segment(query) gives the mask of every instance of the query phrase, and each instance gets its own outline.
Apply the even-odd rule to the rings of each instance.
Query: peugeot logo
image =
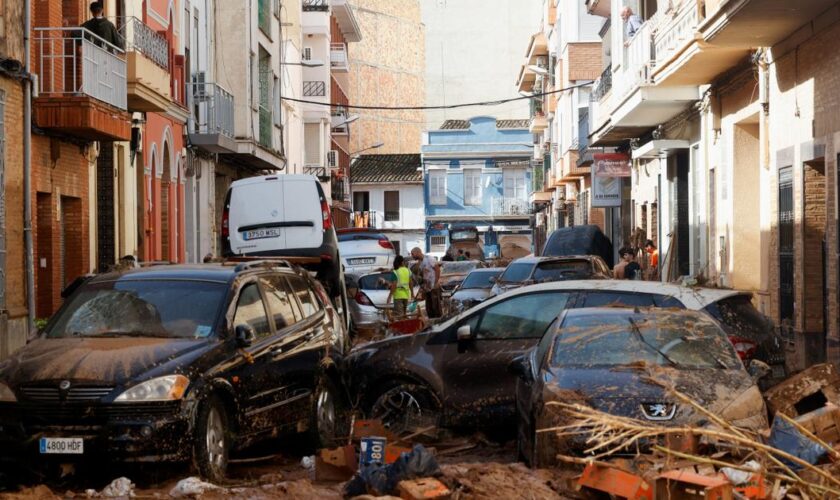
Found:
[[[674,418],[676,411],[676,405],[668,403],[643,403],[641,406],[644,417],[649,420],[654,421],[666,421]]]
[[[64,380],[59,383],[59,389],[62,391],[66,391],[70,388],[71,384],[69,380]]]

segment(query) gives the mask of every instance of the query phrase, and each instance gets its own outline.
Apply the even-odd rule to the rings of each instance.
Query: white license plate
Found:
[[[247,241],[247,240],[251,240],[269,238],[279,237],[281,234],[281,228],[268,228],[264,229],[245,231],[243,234],[243,239]]]
[[[81,438],[40,438],[40,454],[84,454],[84,440]]]
[[[348,259],[348,263],[351,265],[357,265],[374,264],[375,262],[375,258],[357,258],[353,259]]]

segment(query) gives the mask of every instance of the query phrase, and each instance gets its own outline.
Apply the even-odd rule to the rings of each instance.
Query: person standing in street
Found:
[[[624,247],[619,250],[619,255],[621,260],[613,269],[615,279],[636,279],[641,270],[640,265],[635,260],[634,251],[628,247]]]
[[[459,261],[463,261],[467,260],[464,254],[464,250],[463,249],[459,249],[458,252],[458,256],[456,260]]]
[[[656,246],[652,240],[648,239],[645,244],[645,249],[648,254],[649,258],[649,276],[652,277],[656,276],[658,271],[658,261],[659,255],[658,250]]]
[[[80,26],[89,31],[100,38],[113,45],[121,49],[125,48],[124,40],[113,23],[104,17],[104,4],[100,1],[95,1],[90,4],[89,8],[93,17]]]
[[[439,285],[440,279],[440,268],[437,262],[430,256],[425,256],[418,246],[411,250],[411,257],[420,262],[420,272],[422,279],[422,283],[424,298],[426,302],[426,311],[429,318],[438,318],[442,315],[441,304],[441,290]]]
[[[414,295],[411,280],[411,272],[406,265],[404,257],[399,255],[394,258],[394,271],[395,279],[391,282],[389,294],[386,303],[393,299],[394,306],[393,310],[396,318],[405,317],[409,300],[414,300]]]

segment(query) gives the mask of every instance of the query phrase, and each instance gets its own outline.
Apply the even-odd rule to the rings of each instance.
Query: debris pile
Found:
[[[611,415],[576,402],[547,402],[566,417],[558,425],[538,430],[563,440],[585,440],[584,455],[558,454],[557,460],[586,466],[578,480],[578,488],[634,499],[685,498],[691,492],[705,498],[799,499],[808,498],[840,498],[840,376],[831,365],[817,365],[768,390],[764,395],[773,419],[769,429],[745,429],[734,426],[673,388],[668,389],[677,400],[703,416],[703,424],[678,426]]]

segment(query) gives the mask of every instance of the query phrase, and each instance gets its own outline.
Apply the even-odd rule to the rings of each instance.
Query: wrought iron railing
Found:
[[[350,192],[346,177],[342,178],[333,177],[331,183],[331,192],[333,201],[340,202],[349,202],[350,196]]]
[[[38,73],[39,77],[39,93],[46,96],[63,96],[86,95],[123,110],[127,109],[127,90],[125,54],[123,50],[109,43],[88,30],[80,28],[35,28],[35,36],[39,57]]]
[[[589,110],[585,108],[578,110],[579,115],[578,124],[577,149],[580,151],[587,149],[589,145]]]
[[[591,94],[591,100],[600,101],[605,95],[609,93],[612,87],[612,68],[610,64],[604,70],[598,79]]]
[[[542,162],[534,162],[532,173],[532,186],[531,188],[532,192],[543,192],[545,185],[545,174]]]
[[[192,100],[192,116],[190,132],[196,134],[222,134],[231,138],[235,137],[234,130],[234,96],[216,83],[199,82],[195,80],[187,86]]]
[[[360,228],[376,228],[377,226],[376,222],[378,217],[377,211],[354,211],[353,214],[353,227]]]
[[[304,11],[329,11],[329,4],[328,0],[303,0],[302,7]]]
[[[262,106],[259,107],[259,134],[258,143],[262,146],[268,148],[273,148],[272,126],[273,128],[272,119],[272,113],[270,109]]]
[[[323,81],[303,81],[303,95],[308,97],[317,96],[326,96],[326,83]]]
[[[320,179],[324,179],[330,177],[329,173],[326,167],[317,165],[308,165],[303,168],[304,174],[316,176]]]
[[[491,201],[491,213],[493,216],[508,215],[527,215],[529,212],[528,201],[525,199],[517,198],[495,197]]]
[[[165,69],[169,70],[169,45],[166,38],[146,24],[142,20],[135,17],[128,17],[126,18],[116,18],[115,23],[118,27],[119,34],[124,38],[126,51],[135,51],[142,54],[159,66]]]

